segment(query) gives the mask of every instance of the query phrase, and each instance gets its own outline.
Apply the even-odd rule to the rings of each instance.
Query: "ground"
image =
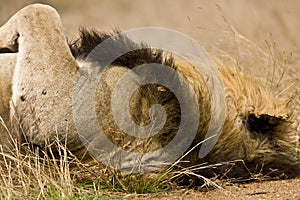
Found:
[[[267,1],[256,0],[252,1],[240,0],[218,1],[186,0],[182,1],[162,0],[147,1],[123,0],[103,0],[99,1],[93,0],[64,1],[54,0],[41,2],[48,3],[58,9],[61,16],[66,34],[70,40],[76,38],[78,26],[92,27],[102,30],[109,30],[113,28],[124,30],[148,26],[155,26],[173,29],[181,32],[195,39],[211,53],[216,54],[224,51],[236,59],[246,69],[258,78],[267,80],[274,79],[271,85],[277,96],[294,97],[295,115],[300,122],[300,80],[300,39],[299,35],[300,25],[300,1],[275,1],[271,4]],[[244,184],[221,184],[223,189],[209,190],[205,192],[193,190],[180,190],[168,193],[138,195],[134,194],[117,194],[110,197],[130,199],[217,199],[300,199],[300,178],[288,180],[255,182]],[[29,0],[25,1],[21,0],[12,1],[8,0],[0,0],[0,24],[4,23],[11,15],[23,6],[37,1]],[[272,61],[283,57],[282,61],[286,60],[286,66],[283,78],[281,69],[275,69],[275,76],[270,75]],[[300,125],[298,125],[297,132],[299,136]]]
[[[195,200],[202,199],[212,199],[216,200],[231,199],[241,200],[264,199],[293,199],[300,200],[300,179],[294,179],[290,180],[270,181],[257,182],[245,184],[224,184],[221,189],[216,189],[205,192],[201,192],[193,190],[182,190],[174,192],[168,193],[163,193],[148,195],[150,194],[143,195],[139,195],[131,194],[124,196],[124,199],[151,199],[156,200],[179,199]]]

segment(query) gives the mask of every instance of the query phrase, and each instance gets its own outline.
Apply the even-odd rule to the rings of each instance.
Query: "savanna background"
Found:
[[[275,95],[286,100],[290,100],[294,110],[294,114],[298,120],[295,124],[297,128],[297,134],[300,135],[300,82],[299,78],[300,74],[300,1],[294,0],[285,1],[237,0],[218,1],[194,0],[182,0],[178,1],[166,0],[75,0],[67,0],[63,1],[55,0],[43,1],[21,0],[0,0],[0,26],[4,23],[18,10],[26,5],[37,2],[49,4],[57,9],[61,16],[65,33],[70,41],[77,39],[79,27],[93,28],[98,30],[109,31],[113,29],[125,30],[150,26],[168,28],[181,32],[195,39],[213,56],[220,57],[234,67],[238,67],[250,73],[255,77],[266,82],[266,86],[273,90]],[[240,199],[271,199],[275,198],[282,199],[300,199],[300,179],[295,180],[259,182],[244,184],[220,183],[224,189],[217,189],[206,192],[194,190],[178,189],[174,191],[163,190],[163,192],[156,194],[145,194],[141,195],[123,192],[111,194],[111,191],[97,192],[104,198],[123,198],[194,199],[204,198],[221,199],[235,198]],[[62,183],[59,188],[54,189],[55,192],[49,196],[41,195],[37,197],[61,198],[70,198]],[[11,197],[7,191],[2,189],[7,197]],[[92,183],[90,194],[95,187]],[[95,194],[91,199],[98,199]]]

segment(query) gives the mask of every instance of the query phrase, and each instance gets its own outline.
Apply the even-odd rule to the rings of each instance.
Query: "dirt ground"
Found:
[[[185,190],[169,193],[163,193],[148,195],[128,195],[123,198],[126,199],[148,199],[159,200],[176,199],[185,200],[207,199],[222,200],[226,199],[247,200],[258,199],[262,200],[275,199],[293,199],[300,200],[300,179],[294,179],[290,180],[272,181],[257,182],[246,184],[234,184],[226,186],[222,186],[222,189],[218,189],[210,190],[206,192],[201,192],[193,190]]]
[[[109,30],[116,28],[123,30],[152,26],[173,29],[183,33],[195,39],[212,54],[218,54],[217,51],[225,52],[234,57],[239,59],[241,65],[256,77],[268,80],[269,85],[279,97],[294,98],[293,103],[296,117],[300,123],[300,88],[300,39],[299,35],[300,27],[300,1],[295,0],[283,1],[268,1],[254,0],[250,1],[244,0],[213,1],[195,0],[182,0],[178,1],[166,0],[155,0],[151,1],[143,0],[79,0],[75,1],[69,0],[64,1],[55,0],[41,1],[53,6],[60,12],[65,32],[70,40],[76,38],[79,26],[92,27],[101,30]],[[150,195],[128,195],[123,197],[127,199],[234,199],[300,199],[300,179],[258,182],[246,184],[235,184],[222,186],[222,190],[217,189],[206,192],[202,192],[191,190],[185,190],[169,193],[162,193]],[[26,0],[0,0],[0,24],[4,23],[11,15],[23,6],[38,1]],[[275,75],[271,76],[272,67],[270,56],[273,50],[292,56],[287,58],[284,76],[282,78],[282,69],[275,69]],[[298,124],[298,132],[298,136],[300,131],[300,125]]]

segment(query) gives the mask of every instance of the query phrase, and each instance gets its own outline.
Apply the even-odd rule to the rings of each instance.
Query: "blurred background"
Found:
[[[181,0],[177,1],[169,0],[76,0],[44,0],[40,1],[30,0],[0,0],[0,24],[2,24],[12,15],[18,10],[28,4],[39,2],[51,5],[57,9],[61,16],[63,24],[66,34],[70,37],[76,36],[77,31],[79,26],[90,27],[96,28],[102,30],[109,30],[113,28],[118,28],[122,30],[148,26],[156,26],[174,29],[189,35],[205,45],[215,45],[222,36],[223,32],[228,30],[228,23],[232,26],[239,32],[247,38],[261,46],[265,46],[265,40],[268,39],[270,33],[280,49],[290,51],[299,51],[300,39],[298,32],[300,31],[300,1],[296,0],[283,1],[277,0],[271,2],[258,0],[233,0],[219,1],[213,0],[209,1],[205,0]]]

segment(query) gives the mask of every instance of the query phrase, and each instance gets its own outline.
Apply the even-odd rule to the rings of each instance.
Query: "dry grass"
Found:
[[[17,143],[14,143],[14,148],[11,153],[5,153],[2,149],[1,154],[0,175],[0,198],[3,199],[105,199],[114,197],[119,198],[127,193],[150,193],[170,190],[174,185],[168,182],[169,171],[168,170],[160,174],[123,174],[110,168],[105,167],[95,160],[83,163],[75,157],[72,153],[68,151],[65,144],[63,144],[57,139],[55,142],[57,152],[53,152],[52,149],[47,147],[43,148],[33,147],[29,145],[23,144],[21,148]],[[5,126],[3,123],[0,124]]]
[[[35,149],[34,151],[29,147],[21,152],[17,150],[14,156],[2,153],[4,160],[0,168],[1,179],[0,184],[0,195],[1,199],[70,199],[89,198],[95,196],[103,197],[110,196],[113,191],[115,196],[120,192],[134,192],[141,193],[146,192],[149,183],[143,183],[141,177],[123,177],[113,170],[103,169],[99,169],[98,165],[88,166],[82,163],[70,154],[63,145],[60,145],[60,154],[58,160],[50,151],[46,155],[45,150],[39,149]],[[144,182],[149,182],[145,178]],[[152,187],[155,188],[154,184]]]
[[[3,199],[103,199],[120,198],[129,193],[134,193],[139,194],[164,192],[180,188],[172,180],[182,175],[196,176],[204,181],[202,187],[212,187],[222,189],[216,183],[200,175],[196,174],[192,171],[207,168],[215,166],[201,166],[172,171],[176,163],[168,168],[152,174],[123,174],[111,168],[105,167],[95,160],[83,163],[79,160],[67,150],[66,144],[62,144],[59,140],[56,140],[57,152],[54,153],[50,148],[43,148],[33,147],[29,145],[23,144],[20,150],[18,143],[14,143],[14,148],[11,154],[1,151],[0,180],[0,198]]]

